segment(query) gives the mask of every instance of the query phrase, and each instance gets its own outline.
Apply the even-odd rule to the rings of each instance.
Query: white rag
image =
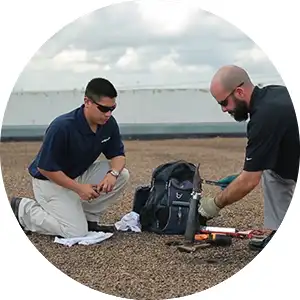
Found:
[[[99,243],[109,238],[113,235],[113,233],[109,233],[99,232],[89,231],[88,234],[82,237],[70,238],[61,238],[55,237],[54,242],[57,243],[70,247],[76,244],[83,245],[90,245]]]
[[[116,229],[120,231],[126,231],[130,230],[134,232],[141,232],[141,225],[139,221],[139,214],[135,212],[131,211],[133,212],[128,213],[124,216],[122,217],[120,221],[116,222],[115,225]]]

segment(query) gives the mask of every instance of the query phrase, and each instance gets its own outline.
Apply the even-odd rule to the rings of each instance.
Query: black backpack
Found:
[[[165,163],[160,165],[153,171],[150,185],[139,186],[136,190],[134,197],[133,211],[137,212],[140,216],[140,222],[142,227],[142,231],[148,231],[160,234],[166,234],[183,235],[185,232],[187,220],[189,212],[189,208],[193,186],[193,178],[196,168],[194,164],[181,160]]]

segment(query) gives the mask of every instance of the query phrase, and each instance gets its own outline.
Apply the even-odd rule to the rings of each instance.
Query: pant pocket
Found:
[[[293,180],[285,179],[283,178],[275,172],[274,171],[270,171],[270,175],[272,176],[275,181],[279,182],[284,185],[288,185],[293,186],[294,184]]]

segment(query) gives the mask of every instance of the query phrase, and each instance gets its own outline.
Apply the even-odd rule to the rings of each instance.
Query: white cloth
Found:
[[[121,220],[115,223],[115,226],[117,230],[122,231],[126,231],[130,230],[134,232],[141,232],[141,225],[139,221],[139,214],[135,212],[132,211],[121,218]]]
[[[54,242],[57,243],[70,247],[76,244],[83,245],[90,245],[99,243],[109,238],[113,235],[113,233],[109,233],[99,232],[89,231],[88,234],[82,237],[70,238],[61,238],[55,237]]]

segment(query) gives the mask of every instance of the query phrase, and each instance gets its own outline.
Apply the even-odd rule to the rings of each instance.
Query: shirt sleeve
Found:
[[[66,132],[63,127],[58,125],[50,125],[47,130],[45,134],[43,142],[37,163],[37,167],[44,170],[52,172],[61,171],[62,169],[62,162],[64,158],[64,155],[66,151],[67,140],[67,136]]]
[[[256,116],[254,120],[250,120],[249,124],[248,137],[248,142],[246,148],[245,158],[244,165],[244,170],[249,172],[262,171],[267,169],[271,169],[275,167],[277,160],[283,133],[284,132],[285,124],[281,117],[280,119],[280,114],[273,111],[271,117],[268,113],[261,112]]]
[[[105,148],[103,151],[104,156],[108,159],[111,159],[117,156],[125,156],[125,153],[123,141],[122,141],[120,132],[119,127],[117,123],[115,123],[113,132],[111,138],[107,143]]]

